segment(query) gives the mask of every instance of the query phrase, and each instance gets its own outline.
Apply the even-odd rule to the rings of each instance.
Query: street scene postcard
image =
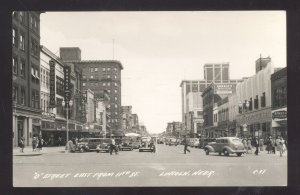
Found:
[[[286,39],[286,11],[134,11],[62,12],[40,11],[14,11],[11,16],[12,22],[12,96],[13,187],[157,187],[258,186],[287,186],[288,131],[287,124],[287,74]]]

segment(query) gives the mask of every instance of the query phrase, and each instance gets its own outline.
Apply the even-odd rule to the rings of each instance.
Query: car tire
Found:
[[[209,150],[207,148],[205,151],[206,155],[209,155]]]
[[[80,152],[82,153],[85,152],[84,148],[80,148]]]
[[[225,156],[229,156],[229,153],[226,149],[223,151],[224,155]]]
[[[237,153],[237,156],[240,157],[241,157],[242,153]]]
[[[220,155],[218,156],[221,156],[221,152],[217,153]]]

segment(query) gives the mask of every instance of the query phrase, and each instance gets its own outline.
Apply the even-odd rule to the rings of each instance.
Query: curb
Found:
[[[42,153],[38,153],[32,154],[34,153],[29,153],[25,154],[27,153],[23,154],[19,153],[21,154],[15,154],[12,156],[37,156],[42,155]]]

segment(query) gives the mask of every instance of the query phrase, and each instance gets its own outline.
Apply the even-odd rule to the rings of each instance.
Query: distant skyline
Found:
[[[271,57],[275,67],[286,67],[286,16],[284,11],[230,11],[216,12],[206,11],[202,12],[194,11],[181,11],[179,12],[46,12],[41,15],[41,44],[49,49],[59,57],[59,47],[80,47],[82,55],[82,60],[108,60],[112,59],[119,60],[124,68],[122,72],[122,106],[132,105],[133,113],[138,114],[139,119],[146,127],[149,133],[159,133],[165,131],[168,122],[181,121],[181,91],[180,84],[182,80],[203,80],[203,67],[205,63],[230,62],[230,79],[238,79],[255,75],[255,61],[260,57]]]

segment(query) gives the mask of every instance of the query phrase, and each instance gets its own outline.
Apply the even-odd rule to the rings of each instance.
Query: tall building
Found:
[[[67,66],[70,67],[69,77],[70,79],[70,83],[69,88],[71,92],[70,94],[70,98],[73,102],[73,106],[69,106],[70,110],[68,114],[68,127],[69,137],[78,136],[84,136],[82,135],[78,135],[84,132],[83,125],[86,121],[86,113],[82,111],[85,106],[82,101],[83,99],[81,87],[82,74],[80,69],[78,69],[71,64],[64,64],[59,57],[54,54],[44,46],[41,46],[40,55],[40,93],[40,103],[42,111],[41,132],[44,140],[50,145],[55,145],[59,137],[61,137],[64,143],[66,140],[66,110],[63,106],[62,103],[65,98],[65,71]]]
[[[257,136],[265,138],[271,134],[271,124],[272,120],[271,115],[271,76],[274,72],[274,67],[271,60],[265,68],[258,72],[253,76],[246,79],[241,83],[236,86],[237,102],[240,107],[239,112],[237,115],[237,129],[239,127],[238,136]]]
[[[272,107],[272,128],[271,135],[274,137],[278,136],[282,136],[286,141],[287,137],[287,86],[287,68],[284,68],[276,72],[271,75]]]
[[[209,63],[204,65],[204,80],[209,83],[213,82],[216,83],[229,83],[230,80],[229,75],[229,63]]]
[[[121,136],[123,134],[122,129],[122,124],[121,101],[121,71],[123,68],[121,62],[114,60],[89,60],[85,61],[81,60],[81,49],[74,47],[68,48],[60,48],[60,56],[64,62],[69,63],[73,63],[77,67],[82,68],[83,79],[82,86],[83,90],[90,89],[94,92],[95,98],[103,98],[106,92],[110,97],[108,104],[110,111],[110,118],[107,120],[113,135],[117,136]]]
[[[133,122],[132,115],[132,106],[124,106],[120,107],[122,108],[122,128],[124,132],[124,133],[128,133],[132,131]]]
[[[262,58],[260,55],[260,59],[259,57],[255,62],[256,73],[257,73],[261,70],[265,68],[268,64],[270,61],[271,63],[271,58],[269,56],[266,58]]]
[[[239,79],[230,79],[229,72],[229,63],[208,63],[204,65],[204,80],[183,80],[180,85],[181,89],[182,109],[182,122],[185,129],[189,130],[194,133],[201,134],[203,127],[203,117],[202,113],[203,113],[202,97],[201,95],[207,87],[209,87],[212,82],[218,84],[230,84],[235,85],[243,80]],[[196,123],[192,122],[190,123],[191,118],[195,119]],[[221,91],[226,94],[223,89]],[[199,111],[202,115],[198,115]],[[218,85],[219,88],[223,85]]]
[[[33,11],[29,12],[21,11],[14,11],[12,15],[12,85],[13,131],[13,145],[17,146],[20,139],[24,137],[26,146],[31,145],[33,136],[40,135],[41,120],[40,97],[40,16],[41,12],[37,12]]]

